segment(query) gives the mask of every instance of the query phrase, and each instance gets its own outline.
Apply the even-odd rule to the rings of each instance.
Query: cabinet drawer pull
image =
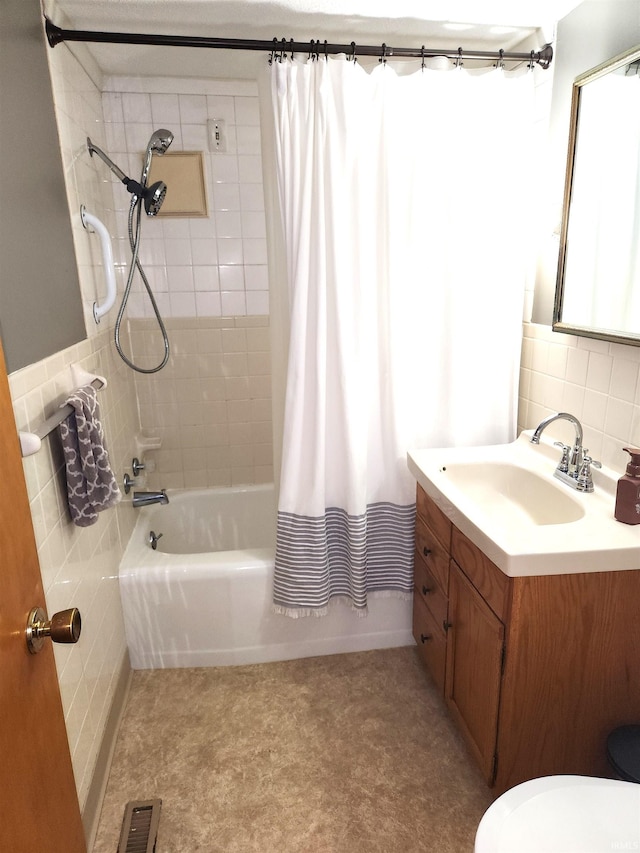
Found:
[[[446,620],[443,620],[443,628],[445,632],[446,633],[449,629],[450,628],[454,625]]]
[[[423,555],[426,557],[428,557],[432,552],[433,551],[429,548],[425,546],[423,548]]]
[[[431,635],[426,635],[421,633],[420,638],[420,639],[423,644],[426,642],[431,640],[432,639]]]
[[[422,594],[425,595],[426,595],[432,592],[432,588],[422,585]]]

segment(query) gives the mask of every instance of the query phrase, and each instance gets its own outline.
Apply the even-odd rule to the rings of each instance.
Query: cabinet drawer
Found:
[[[441,626],[436,623],[432,615],[419,595],[414,594],[413,613],[413,635],[416,641],[419,654],[430,673],[439,691],[444,694],[446,652],[446,637]]]
[[[416,590],[415,594],[419,596],[424,602],[434,618],[437,624],[440,625],[447,619],[447,614],[448,602],[447,598],[423,559],[419,554],[416,554],[414,566],[414,581]]]
[[[416,504],[418,516],[422,518],[438,538],[446,550],[450,550],[452,523],[442,512],[435,503],[424,491],[420,485],[417,485],[416,500]]]
[[[442,592],[446,595],[448,591],[449,565],[449,552],[432,531],[418,515],[416,521],[416,547],[417,555],[422,559],[426,566],[441,588]]]
[[[506,621],[510,604],[511,588],[511,579],[486,557],[483,552],[456,528],[452,531],[451,555],[462,570],[493,611],[502,621]]]

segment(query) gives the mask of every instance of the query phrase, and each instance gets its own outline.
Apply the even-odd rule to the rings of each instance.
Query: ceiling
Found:
[[[330,42],[419,47],[450,49],[462,48],[484,50],[512,49],[528,38],[535,38],[527,49],[553,40],[554,24],[579,4],[581,0],[417,0],[43,0],[44,12],[59,27],[70,29],[271,40],[275,37],[305,41],[326,39]],[[87,44],[102,72],[108,75],[121,75],[253,78],[264,61],[264,54],[239,51],[168,47],[101,44]]]

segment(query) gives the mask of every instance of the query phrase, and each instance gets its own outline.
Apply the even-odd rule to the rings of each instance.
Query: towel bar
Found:
[[[41,441],[55,429],[64,420],[75,410],[69,403],[62,406],[52,415],[40,424],[38,428],[32,432],[22,431],[18,433],[23,457],[36,453],[41,448]],[[107,382],[104,377],[89,373],[76,364],[72,364],[71,369],[75,387],[91,384],[97,391],[107,386]]]

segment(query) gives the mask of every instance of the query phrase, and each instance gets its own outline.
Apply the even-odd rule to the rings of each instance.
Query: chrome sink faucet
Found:
[[[567,420],[574,426],[575,434],[575,441],[573,447],[560,442],[553,443],[562,448],[562,457],[553,475],[576,490],[586,492],[593,492],[594,488],[591,473],[591,465],[601,468],[601,463],[587,455],[589,451],[583,447],[583,429],[578,419],[569,413],[560,412],[544,419],[535,430],[530,443],[539,444],[542,433],[548,425],[558,420]]]

